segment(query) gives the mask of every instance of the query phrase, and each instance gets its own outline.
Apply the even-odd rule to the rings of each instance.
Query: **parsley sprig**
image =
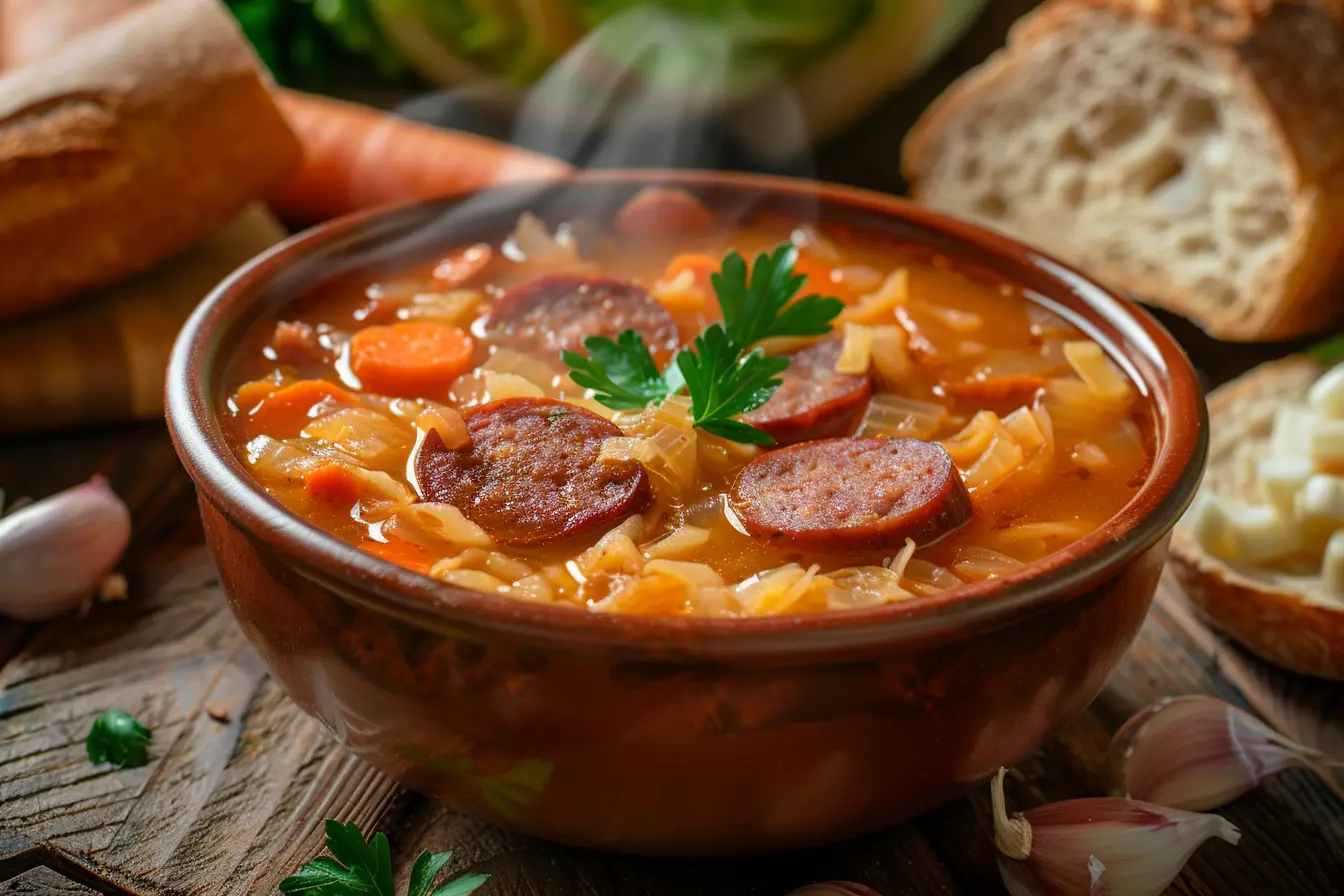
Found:
[[[740,254],[733,252],[726,256],[719,271],[710,277],[723,314],[724,327],[733,347],[740,352],[769,337],[824,335],[831,330],[831,322],[844,308],[840,299],[811,295],[792,301],[808,278],[793,273],[799,251],[792,244],[782,244],[770,253],[762,253],[755,258],[748,280],[746,262]]]
[[[651,402],[660,401],[670,393],[668,384],[656,365],[640,335],[635,330],[624,330],[614,342],[606,337],[590,336],[583,342],[590,355],[586,357],[574,351],[564,351],[562,358],[571,369],[570,378],[581,386],[595,390],[595,398],[605,406],[618,410],[641,409]]]
[[[798,254],[795,246],[785,244],[757,256],[749,272],[745,259],[736,252],[729,253],[711,279],[724,320],[711,325],[676,356],[666,370],[660,372],[640,334],[632,330],[623,331],[615,340],[595,335],[583,340],[589,356],[566,350],[562,357],[574,382],[593,391],[596,401],[616,410],[637,410],[686,389],[691,399],[693,425],[715,435],[738,442],[771,444],[771,436],[735,418],[764,404],[783,381],[778,377],[789,365],[787,357],[767,356],[756,344],[770,337],[824,335],[844,306],[838,299],[811,295],[795,299],[807,277],[793,274]]]
[[[148,760],[148,744],[152,737],[152,731],[127,712],[115,709],[107,709],[95,719],[86,737],[86,754],[92,763],[110,762],[123,767],[137,767],[146,765]]]
[[[1310,346],[1306,351],[1319,364],[1324,367],[1330,367],[1339,362],[1344,362],[1344,333]]]
[[[356,824],[328,820],[325,825],[327,850],[332,854],[308,861],[297,873],[286,878],[279,885],[280,893],[307,896],[394,896],[394,883],[388,838],[379,831],[367,842]],[[422,850],[412,866],[407,896],[467,896],[488,881],[489,875],[470,875],[451,880],[432,890],[435,879],[452,855],[452,851],[437,853]]]

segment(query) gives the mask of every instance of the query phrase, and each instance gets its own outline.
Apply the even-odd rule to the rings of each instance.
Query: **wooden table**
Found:
[[[334,818],[389,832],[401,883],[419,849],[456,849],[450,869],[494,874],[481,896],[781,896],[793,887],[828,878],[857,880],[888,896],[897,894],[983,896],[1002,893],[990,840],[988,792],[979,793],[886,831],[835,846],[755,862],[679,863],[600,855],[534,841],[467,820],[400,788],[342,750],[314,723],[299,713],[269,678],[229,614],[201,540],[191,488],[159,424],[12,440],[0,446],[0,488],[39,498],[100,471],[132,505],[136,536],[128,562],[131,599],[43,626],[0,625],[0,893],[210,894],[274,893],[277,882],[321,850],[323,820]],[[1019,768],[1025,777],[1008,785],[1014,807],[1104,792],[1101,763],[1110,735],[1132,712],[1164,695],[1208,693],[1249,707],[1290,736],[1344,758],[1344,689],[1271,669],[1212,634],[1190,614],[1173,583],[1164,580],[1149,619],[1125,662],[1094,706]],[[1170,892],[1224,896],[1335,896],[1344,890],[1344,779],[1290,770],[1223,810],[1245,834],[1238,848],[1212,841],[1196,855]],[[864,141],[838,144],[818,159],[819,172],[828,179],[893,190],[902,186],[893,161],[903,129],[947,81],[1000,43],[1008,23],[1030,0],[991,4],[991,13],[938,70],[897,96],[864,126]],[[119,771],[87,763],[82,741],[95,715],[110,706],[131,711],[155,729],[149,766]],[[1216,344],[1181,322],[1168,321],[1213,385],[1293,346],[1232,347]]]
[[[984,791],[879,834],[813,851],[753,862],[676,863],[607,856],[545,844],[475,823],[403,790],[347,753],[293,706],[268,677],[229,613],[200,538],[192,491],[159,424],[13,440],[0,448],[0,483],[19,493],[42,496],[98,472],[107,476],[132,507],[136,536],[129,561],[131,600],[98,606],[87,616],[33,627],[0,622],[0,882],[5,893],[272,894],[278,881],[321,849],[323,819],[334,818],[389,832],[401,874],[419,849],[456,849],[453,868],[494,874],[483,896],[781,896],[794,886],[825,879],[856,879],[885,894],[1000,894]],[[1107,690],[1086,713],[1020,767],[1026,780],[1009,784],[1015,806],[1104,792],[1100,767],[1109,736],[1136,709],[1166,694],[1208,693],[1248,706],[1289,735],[1344,758],[1344,688],[1275,671],[1216,637],[1190,614],[1173,584],[1164,582],[1146,626]],[[1180,894],[1330,896],[1344,891],[1344,779],[1291,770],[1226,808],[1225,814],[1245,832],[1240,847],[1211,842],[1198,853],[1171,892]],[[115,770],[87,762],[82,741],[94,717],[108,706],[130,710],[153,728],[152,762],[144,768]],[[1216,349],[1186,327],[1179,332],[1215,383],[1281,348]]]

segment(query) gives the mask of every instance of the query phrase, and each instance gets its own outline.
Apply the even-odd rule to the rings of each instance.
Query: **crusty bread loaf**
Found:
[[[1311,3],[1168,0],[1054,0],[1016,24],[1006,48],[957,82],[925,115],[906,139],[903,163],[915,197],[929,205],[977,220],[1069,260],[1103,280],[1189,317],[1219,338],[1250,341],[1277,339],[1310,332],[1344,311],[1344,35],[1337,9]]]
[[[102,25],[150,0],[0,0],[0,67],[13,68],[39,61],[57,51],[59,47],[74,37]]]
[[[0,317],[44,307],[80,291],[114,282],[190,245],[217,229],[299,164],[300,146],[271,98],[268,83],[241,32],[219,0],[157,0],[77,39],[44,60],[3,74],[0,83]]]
[[[1344,680],[1344,603],[1326,593],[1320,576],[1294,575],[1225,562],[1208,554],[1195,540],[1185,520],[1174,529],[1170,563],[1192,606],[1211,623],[1255,653],[1283,667],[1313,675]],[[1300,356],[1263,365],[1209,395],[1211,438],[1208,467],[1202,487],[1220,495],[1251,502],[1258,501],[1255,460],[1267,454],[1275,409],[1286,403],[1300,403],[1322,369],[1311,360]]]

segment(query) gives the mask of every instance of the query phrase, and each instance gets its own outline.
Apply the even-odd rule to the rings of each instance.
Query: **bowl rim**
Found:
[[[361,604],[435,628],[505,630],[540,642],[656,649],[680,656],[774,655],[965,635],[1002,626],[1083,594],[1091,586],[1110,578],[1168,535],[1193,497],[1204,471],[1208,438],[1207,408],[1192,365],[1175,339],[1146,311],[1067,265],[1007,237],[902,198],[858,188],[781,176],[696,170],[616,169],[583,171],[529,184],[508,183],[497,189],[651,185],[724,188],[836,203],[900,222],[923,233],[953,240],[991,258],[1008,281],[1013,266],[1034,268],[1063,287],[1131,344],[1142,343],[1155,375],[1142,374],[1116,339],[1103,338],[1109,355],[1127,360],[1158,412],[1157,448],[1147,479],[1129,502],[1095,531],[1003,578],[972,583],[938,594],[880,606],[797,615],[734,618],[637,616],[545,605],[449,585],[367,554],[310,524],[268,496],[233,455],[215,418],[213,378],[228,319],[265,291],[259,288],[296,258],[320,251],[339,240],[423,206],[449,207],[496,189],[363,211],[328,221],[277,244],[233,272],[202,301],[180,331],[168,364],[165,400],[168,427],[179,457],[204,498],[255,545],[280,556],[300,574]]]

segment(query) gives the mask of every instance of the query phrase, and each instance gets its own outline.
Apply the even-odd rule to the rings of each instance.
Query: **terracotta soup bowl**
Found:
[[[1146,313],[1059,263],[997,235],[888,196],[804,181],[701,172],[605,172],[549,184],[516,186],[337,220],[278,245],[230,277],[198,308],[175,345],[167,389],[168,420],[181,458],[198,487],[207,537],[237,619],[289,696],[351,750],[394,778],[456,809],[528,834],[597,849],[682,857],[757,854],[818,844],[881,828],[943,803],[1035,749],[1094,699],[1134,638],[1147,612],[1167,551],[1169,531],[1196,489],[1206,454],[1206,411],[1189,362],[1172,338]],[[650,183],[681,185],[724,216],[782,215],[934,252],[969,272],[1015,285],[1077,323],[1125,368],[1154,410],[1156,451],[1149,477],[1127,506],[1087,537],[1010,575],[899,604],[810,616],[734,619],[629,617],[533,604],[440,583],[353,549],[288,512],[260,489],[227,446],[216,417],[224,403],[222,373],[247,327],[321,280],[352,269],[396,265],[507,232],[524,209],[551,221],[606,215]]]

